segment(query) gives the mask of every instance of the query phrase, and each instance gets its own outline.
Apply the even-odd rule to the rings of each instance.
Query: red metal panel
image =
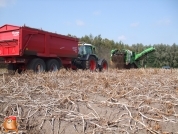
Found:
[[[19,26],[15,26],[6,24],[6,25],[1,26],[0,28],[0,32],[8,31],[17,30],[19,29]]]
[[[20,27],[9,25],[5,25],[1,27],[0,28],[0,56],[22,56],[23,54],[27,54],[26,51],[30,55],[29,53],[34,53],[38,56],[47,57],[66,57],[70,58],[77,57],[78,53],[78,39],[76,38],[66,36],[49,32],[38,29],[27,27],[26,26]]]
[[[39,33],[39,31],[38,30],[26,27],[22,27],[22,46],[23,50],[36,52],[37,53],[44,53],[44,47],[45,39],[44,41],[45,34]]]
[[[38,56],[47,57],[77,57],[78,53],[78,39],[66,36],[53,33],[45,31],[38,29],[31,28],[27,27],[22,27],[22,36],[23,44],[22,48],[27,51],[32,51],[36,52]],[[27,42],[29,43],[26,43]]]
[[[0,56],[10,56],[19,55],[19,39],[20,27],[8,25],[3,25],[5,26],[0,27]]]
[[[50,35],[49,42],[46,43],[50,44],[49,51],[51,53],[56,53],[58,56],[63,57],[77,57],[78,51],[78,40],[74,40],[73,38],[69,38],[61,35]]]

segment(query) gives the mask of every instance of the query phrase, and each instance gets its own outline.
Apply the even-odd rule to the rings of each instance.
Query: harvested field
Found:
[[[37,74],[29,73],[10,75],[0,75],[0,123],[2,123],[4,118],[10,115],[14,115],[18,117],[19,129],[19,133],[28,134],[108,134],[129,133],[146,134],[152,133],[155,134],[177,134],[178,132],[178,70],[174,69],[169,70],[161,69],[142,69],[120,70],[111,69],[107,72],[101,72],[103,73],[78,70],[77,72],[63,69],[57,72]]]

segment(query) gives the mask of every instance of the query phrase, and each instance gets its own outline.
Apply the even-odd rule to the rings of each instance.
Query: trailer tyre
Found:
[[[34,59],[27,65],[28,70],[32,70],[37,73],[42,72],[46,70],[46,66],[44,61],[42,59],[38,58]]]
[[[99,71],[104,71],[108,70],[108,64],[106,60],[105,59],[103,60],[102,61],[101,65],[99,65]]]
[[[58,71],[60,69],[61,65],[56,59],[51,59],[46,62],[47,70],[48,71],[52,72],[53,71]]]

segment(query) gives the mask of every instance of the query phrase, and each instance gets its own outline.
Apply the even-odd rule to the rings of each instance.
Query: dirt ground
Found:
[[[111,69],[106,72],[94,72],[78,70],[78,71],[62,70],[52,73],[43,73],[39,74],[29,73],[10,75],[2,74],[0,77],[0,124],[3,123],[5,117],[12,115],[17,116],[17,121],[19,125],[18,129],[20,134],[117,134],[121,133],[126,134],[130,133],[139,134],[178,134],[178,70],[174,69],[164,70],[166,69],[139,69],[121,70]]]

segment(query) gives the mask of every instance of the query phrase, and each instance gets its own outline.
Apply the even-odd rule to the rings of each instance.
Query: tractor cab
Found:
[[[78,53],[80,56],[89,54],[90,55],[95,54],[95,47],[93,45],[89,44],[85,44],[87,43],[83,44],[79,44],[79,46],[78,51],[79,49]]]

